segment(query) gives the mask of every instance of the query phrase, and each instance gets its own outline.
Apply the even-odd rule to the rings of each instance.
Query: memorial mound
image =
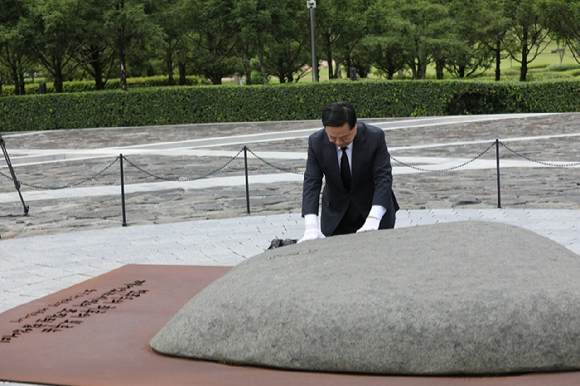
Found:
[[[580,369],[580,351],[577,346],[580,332],[580,257],[553,241],[521,228],[489,222],[455,222],[326,238],[268,251],[237,266],[191,299],[151,341],[150,345],[157,352],[169,355],[243,365],[257,365],[284,369],[381,374],[416,374],[432,375],[455,374],[483,375]]]

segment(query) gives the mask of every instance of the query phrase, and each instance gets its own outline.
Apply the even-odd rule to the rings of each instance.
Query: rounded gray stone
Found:
[[[580,279],[580,257],[555,242],[524,229],[503,224],[483,222],[455,222],[326,238],[268,251],[237,266],[191,299],[151,341],[150,346],[159,353],[231,364],[258,365],[285,369],[386,374],[469,374],[473,375],[570,370],[580,370]]]

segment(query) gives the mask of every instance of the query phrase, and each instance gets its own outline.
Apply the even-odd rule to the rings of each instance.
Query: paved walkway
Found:
[[[25,199],[32,207],[30,218],[19,217],[19,199],[12,186],[0,177],[0,210],[15,215],[1,217],[0,230],[0,312],[4,311],[128,264],[234,265],[265,250],[273,238],[300,238],[303,231],[299,200],[307,136],[319,127],[317,121],[206,125],[167,127],[160,135],[160,128],[96,129],[42,133],[5,133],[4,137],[19,179],[50,186],[58,180],[75,181],[82,177],[87,165],[99,167],[121,152],[147,164],[156,174],[171,158],[173,178],[193,170],[200,173],[210,171],[238,152],[240,145],[249,144],[262,158],[296,169],[294,173],[275,172],[254,162],[250,182],[254,193],[252,215],[245,214],[243,169],[239,167],[224,175],[193,181],[160,182],[150,178],[134,177],[126,187],[128,194],[133,194],[131,204],[139,208],[130,213],[129,227],[121,227],[117,204],[109,204],[106,197],[118,198],[120,186],[98,179],[88,181],[87,186],[53,190],[23,189]],[[543,162],[537,163],[511,155],[501,162],[509,173],[503,208],[497,209],[495,182],[495,153],[468,164],[461,173],[437,176],[394,163],[396,190],[404,207],[397,215],[397,227],[465,220],[496,221],[520,226],[547,237],[580,255],[580,202],[577,160],[577,138],[580,134],[576,124],[579,114],[476,117],[450,117],[419,119],[369,120],[386,130],[391,154],[398,160],[418,168],[447,169],[471,160],[475,144],[489,146],[491,140],[500,136],[509,147],[525,143],[526,154]],[[215,203],[236,201],[238,206],[214,208]],[[111,221],[100,211],[103,205],[110,205]],[[81,221],[80,211],[100,213]],[[146,217],[162,208],[166,217]],[[163,199],[171,197],[170,205],[163,207]],[[550,169],[550,162],[565,168]],[[8,173],[0,159],[0,172]],[[193,166],[191,159],[203,161]]]
[[[270,240],[277,238],[300,238],[303,232],[303,221],[298,213],[266,216],[251,216],[228,219],[183,222],[168,224],[112,228],[0,241],[0,265],[2,269],[0,276],[0,312],[68,287],[127,264],[209,265],[232,266],[266,250]],[[476,209],[434,209],[430,210],[401,210],[397,216],[397,227],[402,227],[453,221],[496,221],[523,227],[549,238],[580,254],[580,210]]]

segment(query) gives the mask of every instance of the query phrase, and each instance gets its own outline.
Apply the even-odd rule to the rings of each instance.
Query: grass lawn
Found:
[[[560,54],[551,52],[559,48],[556,42],[551,42],[544,51],[535,58],[532,62],[528,64],[528,70],[527,79],[531,81],[555,78],[576,78],[580,77],[580,64],[572,57],[572,53],[566,49],[560,63]],[[519,81],[521,64],[510,58],[506,58],[501,61],[502,81]],[[492,67],[475,79],[493,81],[495,77],[495,67]],[[328,67],[319,68],[319,82],[329,81]],[[559,64],[572,66],[577,68],[564,71],[554,71],[548,67]],[[427,72],[427,77],[435,80],[435,65],[429,65]],[[312,83],[312,75],[309,71],[305,76],[300,79],[299,83]],[[408,79],[412,77],[411,70],[404,71],[403,77]],[[343,79],[349,79],[348,71],[343,67]],[[376,79],[380,77],[371,71],[369,75],[369,79]],[[270,83],[278,83],[278,77],[271,77]],[[445,79],[453,79],[452,75],[446,72]],[[233,84],[233,81],[224,79],[223,84]]]

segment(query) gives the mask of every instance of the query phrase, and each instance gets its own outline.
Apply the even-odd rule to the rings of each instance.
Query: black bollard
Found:
[[[496,146],[496,158],[497,178],[497,187],[498,201],[497,208],[501,208],[501,201],[500,180],[500,168],[499,147],[499,141],[497,138],[495,142]]]
[[[125,196],[124,185],[124,181],[123,160],[123,156],[121,153],[119,157],[120,159],[120,169],[121,189],[122,213],[122,218],[123,218],[122,222],[122,226],[125,227],[127,226],[126,217]]]
[[[243,151],[244,149],[244,159],[245,171],[246,191],[247,212],[249,215],[250,213],[250,209],[249,190],[249,181],[248,174],[247,155],[247,146],[244,146]]]

